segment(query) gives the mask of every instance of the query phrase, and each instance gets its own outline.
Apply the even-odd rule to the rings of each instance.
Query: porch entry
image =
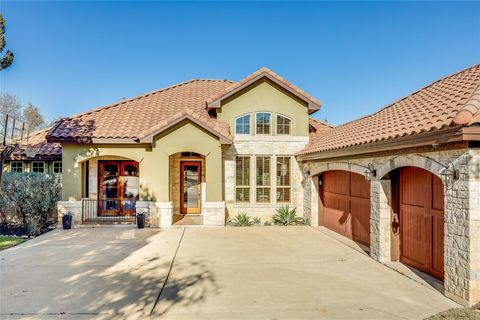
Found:
[[[138,162],[132,161],[98,161],[99,168],[98,183],[98,216],[118,215],[122,216],[129,215],[135,215],[136,211],[135,204],[139,196],[139,185]]]
[[[201,161],[181,161],[180,170],[180,179],[181,185],[180,190],[181,194],[180,201],[180,212],[183,214],[199,214],[201,210],[201,192],[202,174]]]

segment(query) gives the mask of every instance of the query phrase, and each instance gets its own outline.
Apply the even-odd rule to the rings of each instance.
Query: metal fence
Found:
[[[135,223],[135,216],[136,212],[135,208],[136,200],[128,200],[108,199],[104,200],[90,199],[82,199],[82,223]]]

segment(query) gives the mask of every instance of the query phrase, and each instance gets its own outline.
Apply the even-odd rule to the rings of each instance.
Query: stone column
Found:
[[[203,209],[204,225],[207,226],[225,226],[225,202],[205,202],[203,205]]]
[[[72,214],[72,228],[80,226],[82,223],[82,201],[58,201],[57,207],[58,215],[58,222],[57,227],[62,227],[62,218],[65,214],[70,213]]]
[[[319,175],[311,177],[309,184],[310,182],[310,200],[309,198],[310,205],[310,209],[311,225],[314,226],[318,226],[319,224],[319,192],[318,188],[319,182]]]
[[[459,178],[450,190],[445,189],[445,215],[444,250],[444,288],[446,296],[462,304],[474,304],[480,300],[480,217],[479,194],[480,174],[479,170],[480,158],[477,150],[468,150],[470,151],[454,160],[455,167],[459,170]]]
[[[388,201],[391,199],[391,180],[371,180],[371,197],[370,201],[371,207],[370,230],[370,256],[374,259],[381,262],[389,262],[391,259],[391,234],[390,230],[391,214],[391,209]]]
[[[152,227],[161,228],[168,227],[172,226],[173,222],[173,202],[150,202],[149,206],[150,220],[150,226]]]

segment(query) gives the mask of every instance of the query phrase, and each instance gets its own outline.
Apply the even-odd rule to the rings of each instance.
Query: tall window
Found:
[[[62,162],[58,161],[54,161],[56,162],[53,162],[53,173],[58,174],[62,173]]]
[[[277,157],[276,174],[276,179],[277,191],[276,189],[277,196],[276,198],[277,202],[290,202],[290,193],[291,188],[290,175],[290,157]]]
[[[10,172],[15,173],[22,173],[23,171],[23,162],[19,161],[12,161],[10,164]]]
[[[236,202],[250,203],[250,157],[237,157],[236,160]]]
[[[271,122],[271,114],[266,112],[258,112],[260,113],[256,113],[256,133],[259,134],[270,134]]]
[[[249,114],[238,117],[236,120],[236,124],[235,133],[238,134],[250,134],[250,114]]]
[[[270,157],[257,157],[256,160],[256,201],[259,203],[269,203],[270,201],[271,180],[270,169],[270,161],[271,163]]]
[[[37,173],[45,173],[45,162],[38,161],[34,161],[33,163],[32,161],[32,172]]]
[[[277,134],[280,135],[290,135],[291,133],[291,121],[290,119],[286,117],[281,115],[277,115],[276,120],[277,130]]]

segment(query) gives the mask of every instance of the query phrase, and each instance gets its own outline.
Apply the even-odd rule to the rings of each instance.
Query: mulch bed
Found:
[[[24,224],[6,223],[0,223],[0,235],[14,236],[18,237],[27,238],[29,237],[29,233],[28,226],[22,225]],[[41,231],[41,234],[48,232],[56,228],[56,224],[55,222],[51,222],[45,226]]]

